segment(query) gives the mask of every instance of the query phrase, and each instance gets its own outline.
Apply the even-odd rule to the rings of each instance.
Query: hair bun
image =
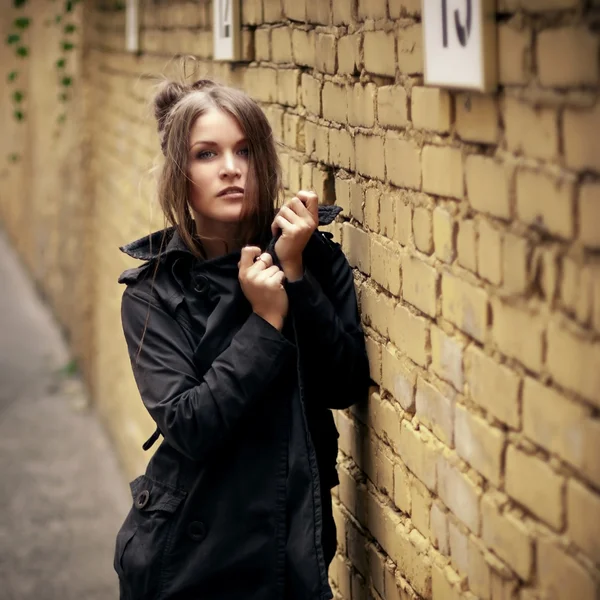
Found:
[[[161,86],[154,99],[154,111],[155,117],[158,123],[158,129],[162,132],[164,128],[167,116],[174,105],[184,96],[189,92],[189,86],[173,81],[167,81]]]

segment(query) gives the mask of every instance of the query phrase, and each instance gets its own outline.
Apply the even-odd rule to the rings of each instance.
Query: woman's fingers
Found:
[[[261,249],[257,247],[253,246],[247,246],[242,249],[241,253],[240,266],[240,270],[246,270],[251,267],[254,263],[255,258],[261,254]]]

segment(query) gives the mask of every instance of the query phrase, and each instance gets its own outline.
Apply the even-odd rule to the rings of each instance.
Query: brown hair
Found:
[[[281,169],[270,124],[260,107],[243,91],[206,79],[202,79],[190,84],[169,80],[162,83],[154,99],[154,111],[161,140],[161,148],[165,157],[158,185],[159,201],[167,222],[176,228],[183,241],[195,255],[202,256],[202,249],[188,205],[189,181],[187,171],[189,136],[191,129],[197,118],[211,108],[216,108],[227,113],[237,120],[248,142],[249,158],[249,167],[238,234],[240,245],[251,243],[264,247],[268,242],[271,224],[275,214],[275,208],[281,189]]]

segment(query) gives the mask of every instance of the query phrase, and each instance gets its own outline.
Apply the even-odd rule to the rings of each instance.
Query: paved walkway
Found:
[[[87,405],[85,391],[79,379],[65,374],[64,369],[71,359],[55,322],[40,300],[0,230],[0,600],[117,600],[118,592],[112,561],[115,534],[130,505],[126,483],[104,432]]]

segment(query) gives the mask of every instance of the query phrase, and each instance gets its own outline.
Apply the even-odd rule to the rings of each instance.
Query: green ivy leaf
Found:
[[[66,34],[70,34],[76,31],[76,26],[73,24],[66,24],[64,28],[64,33]]]
[[[21,46],[17,48],[16,53],[19,57],[26,57],[29,55],[29,51],[28,47],[24,46]]]
[[[72,0],[66,0],[65,5],[65,12],[68,13],[72,12],[74,7],[73,2]]]
[[[67,102],[69,98],[67,93],[62,93],[58,95],[58,98],[60,102]]]
[[[14,26],[19,29],[24,30],[28,28],[31,22],[29,18],[25,17],[19,17],[21,18],[17,18],[14,22]]]
[[[13,93],[13,101],[16,103],[20,103],[24,98],[24,93],[21,91],[18,90]]]
[[[7,77],[8,81],[9,82],[13,82],[17,79],[18,75],[18,71],[13,71],[9,73]]]
[[[25,116],[23,112],[19,110],[15,110],[13,114],[14,114],[15,119],[20,122],[21,122],[24,120]]]
[[[7,36],[7,44],[9,45],[14,44],[19,42],[20,40],[21,39],[19,34],[11,34]]]
[[[63,41],[61,44],[61,46],[64,51],[68,51],[72,50],[75,46],[70,42]]]
[[[64,76],[61,81],[61,85],[68,87],[72,85],[72,77],[68,76]]]
[[[57,123],[60,124],[64,124],[66,120],[66,113],[62,113],[57,119]]]
[[[62,19],[62,14],[61,16],[60,14],[55,16],[55,23],[58,24],[60,23]]]
[[[56,68],[58,69],[62,69],[65,68],[66,64],[66,59],[62,58],[64,59],[61,59],[57,60],[56,64]]]
[[[25,5],[27,1],[28,0],[13,0],[13,5],[15,8],[19,8]]]
[[[19,156],[17,153],[12,153],[8,155],[8,158],[9,162],[13,163],[17,163],[18,162],[20,157]]]

